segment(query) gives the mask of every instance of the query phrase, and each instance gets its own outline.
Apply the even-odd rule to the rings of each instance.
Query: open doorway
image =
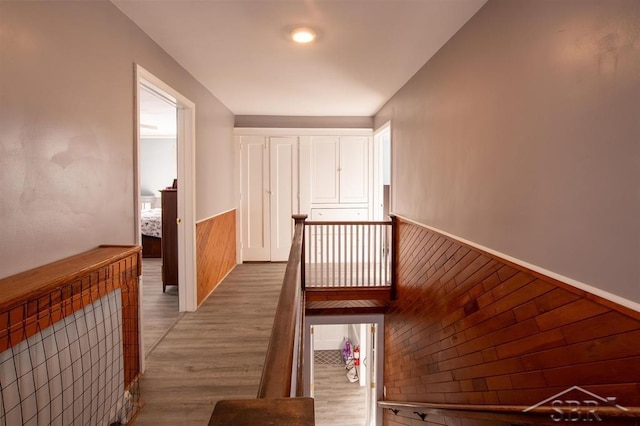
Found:
[[[374,220],[388,220],[391,209],[391,123],[387,122],[374,133],[374,160],[375,164],[374,171],[374,194],[373,198],[374,208]]]
[[[140,82],[139,110],[140,156],[139,162],[140,192],[141,206],[142,270],[144,278],[142,281],[144,298],[142,298],[144,339],[143,345],[145,356],[148,356],[168,330],[175,324],[179,316],[177,236],[177,183],[177,153],[177,106],[174,100],[165,96],[146,80]]]
[[[305,395],[315,398],[315,417],[317,426],[338,424],[371,426],[381,424],[381,411],[377,406],[377,401],[382,398],[382,365],[383,345],[383,315],[359,315],[357,316],[315,316],[306,318],[307,326],[305,349]]]
[[[135,70],[136,129],[135,148],[136,157],[134,183],[136,222],[136,242],[144,246],[142,227],[142,211],[155,209],[159,216],[160,236],[156,244],[160,245],[160,261],[155,260],[155,267],[143,267],[140,289],[141,313],[141,344],[144,349],[141,353],[143,369],[145,354],[151,346],[163,337],[166,331],[157,319],[163,315],[146,305],[149,299],[145,297],[146,281],[155,281],[153,294],[168,296],[162,298],[163,303],[174,297],[166,308],[173,312],[177,320],[178,312],[196,310],[195,239],[195,198],[194,194],[195,166],[194,148],[195,104],[137,64]],[[172,257],[172,270],[166,270],[168,255]],[[154,249],[150,247],[144,251],[153,253]],[[169,212],[166,204],[174,210]],[[174,324],[172,319],[167,327]],[[152,315],[146,307],[153,310]]]

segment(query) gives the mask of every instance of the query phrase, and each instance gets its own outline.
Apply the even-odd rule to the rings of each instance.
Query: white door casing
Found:
[[[367,397],[367,424],[376,424],[375,422],[378,415],[377,400],[381,394],[380,390],[377,387],[377,380],[378,376],[377,369],[376,350],[377,346],[376,338],[377,324],[368,324],[369,327],[370,325],[369,342],[366,353],[366,360],[368,375],[368,388],[366,393]]]
[[[145,69],[136,64],[135,69],[136,93],[136,151],[137,157],[134,180],[136,231],[136,243],[141,244],[140,221],[140,182],[139,171],[140,167],[139,105],[139,95],[140,85],[144,84],[165,98],[174,102],[177,107],[177,140],[178,216],[178,273],[179,311],[195,311],[197,307],[196,291],[197,290],[195,232],[195,107],[194,103]]]
[[[390,185],[391,168],[390,151],[391,123],[387,122],[376,131],[374,135],[373,142],[372,165],[373,163],[372,185],[370,185],[372,192],[371,203],[372,219],[377,221],[384,219],[384,185]]]
[[[195,230],[195,104],[151,73],[136,63],[134,67],[135,81],[134,95],[135,105],[135,114],[134,121],[135,127],[134,146],[135,159],[134,168],[134,231],[136,245],[141,245],[140,203],[140,93],[143,85],[176,106],[177,110],[177,177],[179,184],[177,212],[180,219],[178,226],[178,283],[179,311],[195,311],[197,307],[196,291],[197,293]],[[140,326],[139,339],[141,372],[145,371],[144,327]],[[143,305],[139,302],[138,311],[139,324],[143,324]],[[139,285],[139,301],[143,300],[143,286]],[[141,283],[145,280],[142,275]]]

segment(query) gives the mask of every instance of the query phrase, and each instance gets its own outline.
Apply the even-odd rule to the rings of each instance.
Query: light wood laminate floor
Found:
[[[346,377],[346,371],[343,364],[315,364],[314,365],[314,383],[315,393],[314,397],[315,411],[315,426],[356,426],[365,425],[366,417],[366,387],[362,387],[357,383],[350,383]]]
[[[196,312],[184,314],[175,325],[162,339],[146,359],[146,370],[140,381],[140,397],[144,405],[135,421],[134,425],[206,425],[217,401],[223,399],[256,398],[263,364],[286,264],[241,264],[235,268]]]
[[[169,286],[162,294],[161,259],[143,259],[143,324],[147,369],[141,380],[141,397],[145,405],[136,420],[135,425],[206,425],[216,402],[221,399],[240,398],[255,398],[284,271],[285,264],[239,264],[197,313],[179,314],[177,286]],[[315,364],[316,410],[316,425],[364,425],[365,389],[347,381],[343,364]]]
[[[167,286],[165,294],[162,291],[162,277],[161,273],[162,259],[150,258],[145,258],[143,261],[143,279],[142,305],[143,315],[142,319],[143,331],[143,340],[145,356],[148,356],[162,337],[180,317],[178,298],[178,286]]]

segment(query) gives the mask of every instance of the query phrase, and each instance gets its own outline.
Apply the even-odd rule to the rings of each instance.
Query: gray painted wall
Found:
[[[130,244],[134,242],[134,62],[139,64],[196,103],[197,170],[196,177],[196,218],[205,218],[233,208],[233,114],[112,4],[107,1],[77,2],[44,1],[40,2],[0,2],[0,149],[0,278],[104,244]]]
[[[392,120],[393,209],[396,213],[565,276],[631,300],[640,301],[640,0],[491,0],[375,115],[376,128]]]

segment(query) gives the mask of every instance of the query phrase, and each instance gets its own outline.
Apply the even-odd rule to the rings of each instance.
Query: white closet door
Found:
[[[339,146],[340,152],[340,166],[339,193],[340,203],[364,203],[368,202],[369,171],[369,137],[354,136],[352,137],[341,137]]]
[[[270,210],[269,187],[269,154],[266,137],[258,136],[242,136],[241,141],[241,157],[242,225],[242,257],[244,261],[270,261]]]
[[[312,199],[312,203],[339,203],[339,189],[338,174],[339,164],[338,160],[339,152],[339,138],[335,136],[314,136],[312,139]]]
[[[271,224],[270,261],[287,261],[293,236],[293,225],[292,214],[298,213],[298,137],[270,137],[270,177],[271,199]]]

